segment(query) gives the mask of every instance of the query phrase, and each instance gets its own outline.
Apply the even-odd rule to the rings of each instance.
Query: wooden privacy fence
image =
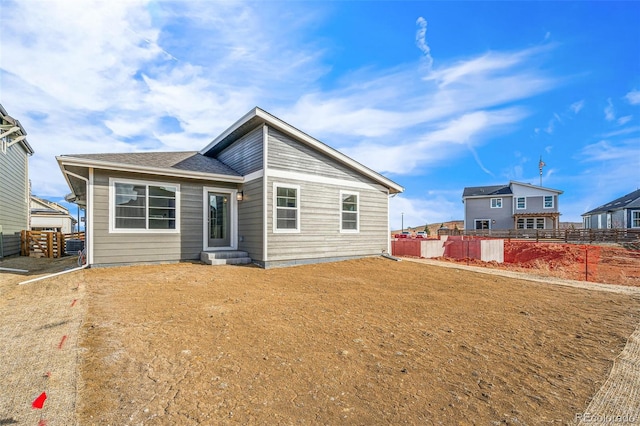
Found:
[[[540,241],[560,241],[570,243],[587,243],[602,242],[617,243],[632,242],[640,240],[640,229],[627,229],[529,229],[481,230],[455,230],[443,229],[438,230],[438,235],[458,235],[484,237],[508,239],[522,239]]]
[[[44,231],[35,231],[23,230],[21,233],[21,256],[28,256],[54,258],[60,258],[65,254],[67,240],[76,239],[84,240],[84,232],[68,234],[64,234],[60,232]]]

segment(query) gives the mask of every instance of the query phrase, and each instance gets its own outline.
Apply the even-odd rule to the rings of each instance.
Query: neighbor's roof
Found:
[[[89,166],[95,168],[166,175],[188,177],[210,177],[214,176],[218,179],[239,182],[243,179],[240,174],[225,164],[216,159],[206,156],[194,151],[181,152],[144,152],[62,155],[56,158],[61,165],[70,165]]]
[[[290,136],[312,148],[326,155],[336,161],[368,177],[389,189],[390,193],[399,193],[404,191],[404,188],[393,181],[367,167],[285,122],[265,111],[257,107],[255,107],[200,151],[201,154],[208,155],[216,155],[237,140],[249,132],[261,125],[265,124],[278,130]]]
[[[504,195],[511,195],[512,193],[510,185],[496,185],[492,186],[465,187],[463,193],[463,198],[468,197],[481,196]]]
[[[625,208],[640,208],[640,189],[632,192],[600,206],[583,214],[582,216],[599,213],[602,213],[610,211],[619,210]]]
[[[545,187],[515,181],[511,181],[507,184],[501,185],[470,187],[465,187],[463,191],[463,198],[472,197],[482,197],[500,195],[513,195],[512,185],[523,186],[539,190],[554,192],[559,194],[563,194],[563,191]]]
[[[0,126],[0,134],[8,133],[9,144],[16,143],[20,143],[24,148],[28,155],[31,155],[35,152],[26,139],[27,133],[22,126],[19,121],[10,116],[0,103]]]

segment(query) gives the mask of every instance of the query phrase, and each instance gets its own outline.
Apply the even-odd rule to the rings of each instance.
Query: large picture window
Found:
[[[544,229],[545,222],[545,218],[519,218],[517,221],[517,229]]]
[[[136,181],[122,181],[112,179],[110,183],[111,197],[111,207],[110,212],[111,230],[115,232],[175,232],[179,231],[179,185]]]
[[[275,210],[274,219],[274,232],[300,232],[299,213],[299,204],[300,188],[296,185],[292,185],[274,184],[274,206]]]
[[[341,203],[341,232],[350,233],[355,233],[359,232],[359,193],[345,192],[341,191],[340,195]]]

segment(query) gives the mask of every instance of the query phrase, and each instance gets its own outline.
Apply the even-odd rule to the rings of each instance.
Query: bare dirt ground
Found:
[[[486,262],[470,259],[463,259],[439,258],[438,260],[485,267],[529,273],[567,279],[623,285],[640,287],[640,251],[626,249],[616,245],[596,245],[570,244],[542,242],[538,243],[527,241],[504,241],[504,263]]]
[[[640,296],[582,289],[409,262],[394,262],[377,258],[270,270],[248,267],[216,267],[185,263],[181,264],[88,269],[17,288],[15,275],[0,275],[1,312],[0,345],[12,347],[17,339],[38,339],[37,330],[78,335],[75,344],[78,368],[76,413],[80,425],[304,424],[573,424],[608,378],[613,363],[640,322]],[[11,399],[13,406],[0,405],[0,425],[30,419],[31,402],[40,392],[33,389],[29,395]],[[8,358],[23,357],[10,371],[0,369],[3,378],[36,375],[48,367],[24,364],[35,357],[27,345],[11,349]],[[63,317],[33,317],[38,310],[67,311],[70,296],[87,308],[81,319],[66,318],[79,329],[56,330]],[[46,413],[47,425],[66,424],[54,410]],[[55,338],[49,342],[49,360],[60,353]],[[58,300],[51,309],[41,300]]]

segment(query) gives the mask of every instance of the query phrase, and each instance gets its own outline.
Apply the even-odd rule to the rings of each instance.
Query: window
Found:
[[[517,229],[544,229],[545,225],[545,218],[519,218],[517,221]]]
[[[110,179],[111,206],[110,213],[111,232],[179,232],[179,210],[178,206],[179,200],[179,185],[136,181],[123,181]]]
[[[340,195],[341,199],[341,232],[350,232],[355,233],[359,232],[359,193],[350,193],[341,191]]]
[[[526,197],[517,197],[516,200],[516,209],[526,209]]]
[[[274,205],[275,209],[274,220],[274,232],[300,232],[299,213],[299,197],[300,193],[299,186],[291,185],[283,185],[274,183]]]
[[[553,208],[554,206],[554,197],[552,196],[544,196],[544,208]]]
[[[491,198],[491,208],[502,208],[502,198]]]
[[[640,228],[640,210],[633,210],[635,211],[631,211],[631,227],[634,228]]]
[[[490,229],[490,220],[486,219],[476,219],[475,222],[475,230],[481,230]]]

